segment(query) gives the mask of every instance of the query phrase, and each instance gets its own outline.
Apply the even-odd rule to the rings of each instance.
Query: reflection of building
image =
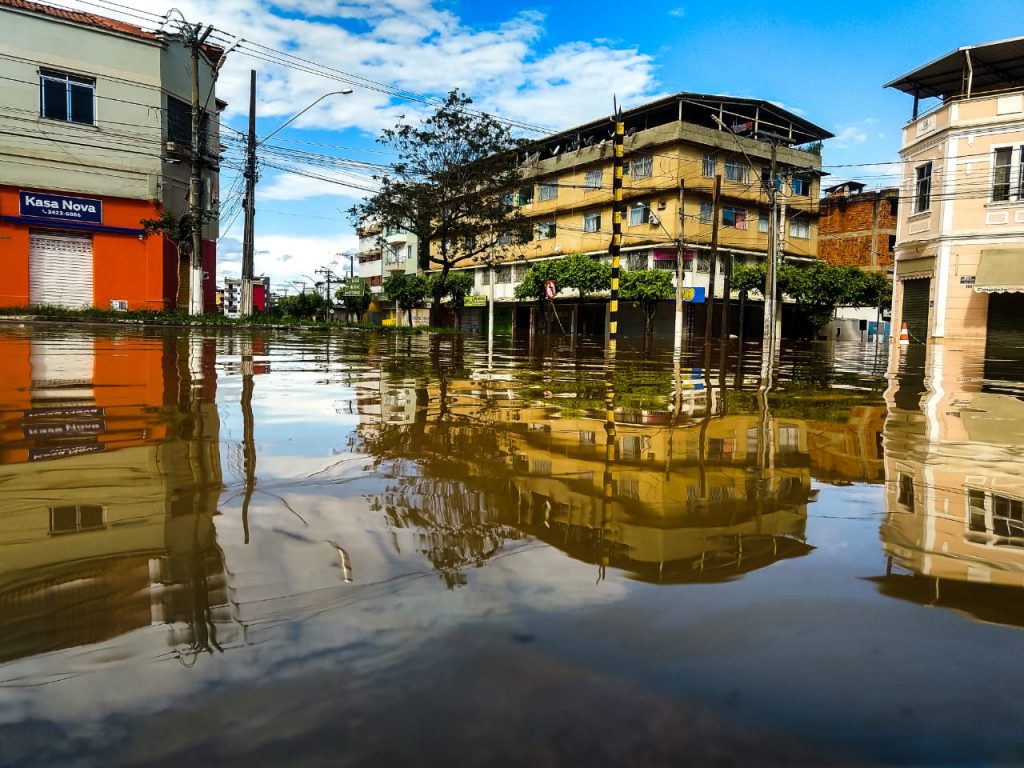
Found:
[[[912,343],[946,337],[976,343],[1021,359],[1019,336],[1024,327],[1024,217],[1024,75],[1020,38],[958,49],[887,84],[914,97],[913,119],[903,128],[903,198],[898,225],[893,327],[906,322]],[[941,99],[940,104],[922,114],[919,110],[920,99]]]
[[[423,551],[447,574],[485,557],[497,549],[501,539],[533,535],[580,559],[624,569],[640,578],[663,581],[718,580],[809,551],[804,534],[807,504],[812,498],[812,466],[817,466],[826,481],[877,481],[881,476],[880,444],[881,408],[856,407],[845,424],[793,418],[765,419],[755,412],[705,418],[683,417],[674,425],[669,411],[617,409],[611,462],[601,400],[585,401],[586,382],[562,407],[533,405],[519,398],[509,399],[499,382],[460,380],[427,384],[427,379],[390,377],[381,390],[360,398],[362,448],[382,460],[416,460],[421,471],[397,482],[381,501],[396,527],[419,528]]]
[[[881,531],[884,549],[896,568],[878,582],[883,592],[915,601],[947,605],[990,620],[1022,624],[1024,616],[1007,609],[1007,594],[993,587],[1024,589],[1024,465],[1020,460],[1020,446],[1024,444],[1024,401],[985,390],[978,375],[983,365],[979,354],[959,352],[937,344],[929,350],[925,371],[930,386],[916,398],[897,399],[898,391],[892,394],[885,427],[886,517]],[[902,382],[914,389],[912,376]],[[1022,592],[1011,595],[1018,602]]]
[[[0,660],[102,640],[156,623],[170,623],[173,645],[207,649],[216,644],[215,607],[227,603],[223,560],[214,538],[213,516],[222,483],[218,447],[219,421],[215,405],[214,349],[210,340],[119,336],[115,338],[4,334],[0,336],[0,543]]]
[[[189,266],[164,234],[145,234],[141,220],[186,213],[192,151],[190,50],[176,34],[147,32],[134,25],[93,14],[19,0],[0,0],[0,67],[4,110],[0,117],[0,241],[5,259],[0,305],[55,304],[120,309],[168,309],[187,300]],[[202,45],[199,57],[200,92],[209,96],[202,115],[203,207],[216,213],[219,171],[218,113],[225,105],[214,97],[214,73],[224,51],[211,45]],[[215,214],[203,231],[202,261],[204,305],[213,312],[217,227]]]

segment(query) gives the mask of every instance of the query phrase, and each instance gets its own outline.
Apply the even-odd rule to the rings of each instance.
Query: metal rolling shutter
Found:
[[[902,319],[907,325],[911,343],[926,344],[928,337],[929,303],[931,279],[915,279],[903,281]]]
[[[1021,382],[1024,378],[1024,294],[1014,293],[991,293],[989,297],[984,375],[986,379],[991,379]]]
[[[91,235],[61,232],[34,231],[30,233],[29,298],[31,305],[45,304],[72,307],[93,307],[93,256]]]

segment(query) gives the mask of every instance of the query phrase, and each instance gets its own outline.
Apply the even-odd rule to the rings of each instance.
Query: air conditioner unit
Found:
[[[110,300],[110,307],[112,311],[124,312],[128,311],[128,304],[127,300],[118,299],[116,300]]]
[[[655,213],[651,213],[649,217],[649,224],[656,226],[660,224],[660,219]]]

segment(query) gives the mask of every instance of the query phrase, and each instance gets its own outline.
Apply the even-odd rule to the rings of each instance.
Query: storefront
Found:
[[[178,286],[178,255],[173,245],[160,235],[146,235],[140,221],[159,217],[160,211],[151,201],[69,194],[61,192],[0,186],[0,264],[5,278],[0,283],[0,306],[54,305],[126,310],[159,310],[174,307]],[[214,307],[215,243],[203,242],[203,264],[208,277],[204,281],[205,305]]]

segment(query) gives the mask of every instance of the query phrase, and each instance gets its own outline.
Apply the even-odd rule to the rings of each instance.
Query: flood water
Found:
[[[1024,508],[1024,389],[986,377],[986,360],[950,346],[901,352],[860,344],[783,347],[771,391],[758,392],[756,346],[725,361],[694,346],[675,366],[670,355],[621,347],[610,367],[594,342],[537,347],[500,337],[492,356],[477,338],[335,333],[198,334],[49,326],[0,328],[0,764],[13,766],[212,765],[918,765],[1024,763]]]

